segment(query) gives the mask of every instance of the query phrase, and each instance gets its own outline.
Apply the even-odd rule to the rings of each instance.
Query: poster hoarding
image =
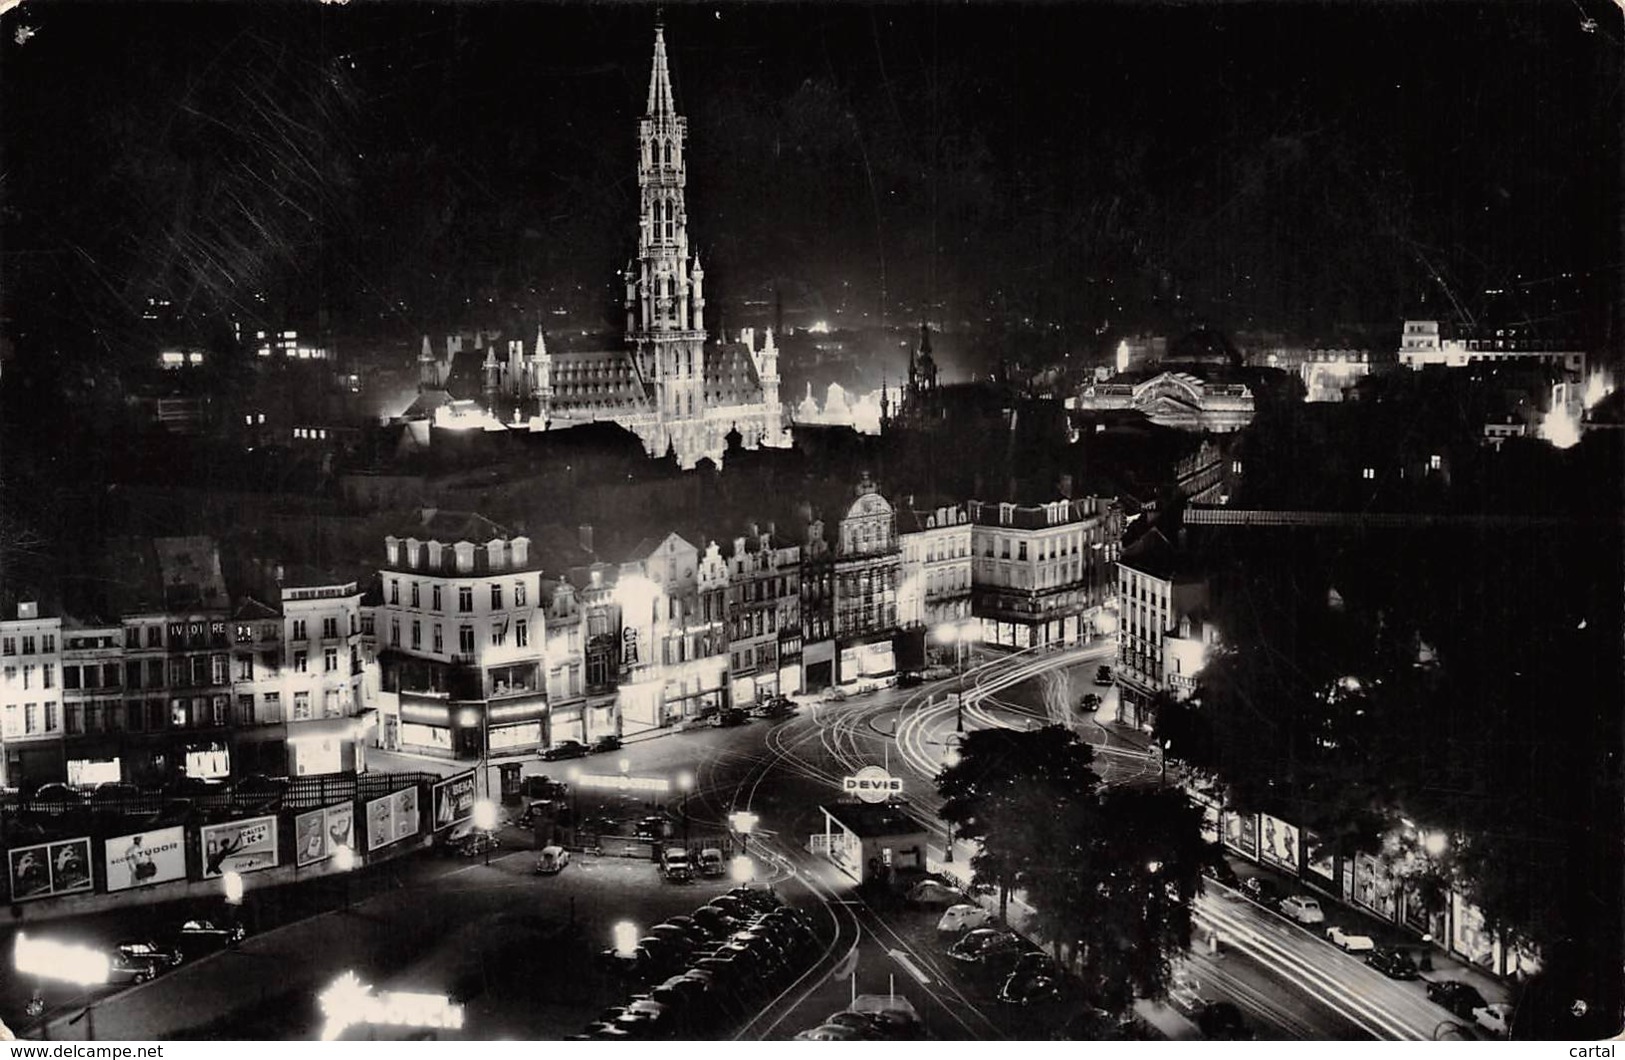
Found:
[[[104,843],[104,860],[107,890],[113,892],[187,878],[183,827],[176,826],[142,833],[111,838]]]
[[[354,804],[342,803],[298,815],[295,820],[296,837],[295,841],[296,863],[297,867],[305,867],[330,858],[340,846],[355,849],[354,828]]]
[[[21,901],[92,890],[89,837],[81,837],[67,840],[12,849],[8,852],[10,893],[12,902]]]
[[[368,832],[368,851],[375,850],[416,834],[419,827],[417,799],[417,788],[411,787],[367,802],[365,814]]]
[[[1260,858],[1265,862],[1295,874],[1299,873],[1299,831],[1297,827],[1268,814],[1260,814],[1261,836],[1259,847]]]
[[[471,771],[434,785],[432,791],[434,814],[433,829],[438,830],[472,818],[475,799],[475,774]]]
[[[1225,845],[1253,860],[1258,860],[1258,814],[1241,814],[1225,810],[1221,815]]]
[[[228,872],[246,873],[275,867],[278,863],[277,836],[277,820],[274,815],[202,827],[199,834],[204,878],[217,878]]]
[[[1310,873],[1328,881],[1335,880],[1335,867],[1332,849],[1315,833],[1306,829],[1302,834],[1306,869]]]
[[[1356,903],[1391,922],[1398,921],[1398,905],[1395,885],[1387,866],[1371,854],[1359,853],[1354,860],[1355,872],[1353,898]]]

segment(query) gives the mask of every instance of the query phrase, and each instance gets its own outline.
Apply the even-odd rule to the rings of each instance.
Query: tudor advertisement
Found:
[[[221,876],[226,872],[246,873],[274,867],[278,864],[277,837],[277,820],[274,815],[203,827],[200,831],[200,844],[202,851],[203,877],[208,878]]]
[[[91,890],[90,839],[76,838],[70,840],[17,848],[9,851],[10,893],[13,902]]]
[[[475,775],[472,771],[434,785],[432,789],[434,816],[433,828],[437,830],[471,818],[475,801]]]
[[[105,842],[104,853],[107,892],[112,892],[177,880],[186,879],[186,861],[184,845],[184,827],[177,826],[144,833],[111,838]]]

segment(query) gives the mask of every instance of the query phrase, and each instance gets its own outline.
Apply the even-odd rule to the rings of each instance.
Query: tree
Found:
[[[1177,792],[1103,791],[1092,767],[1093,750],[1069,730],[1058,726],[1032,731],[988,729],[968,733],[960,745],[960,761],[943,772],[936,783],[945,800],[941,812],[959,838],[977,841],[982,849],[972,860],[975,881],[1000,887],[1001,915],[1008,912],[1008,889],[1020,884],[1033,908],[1038,931],[1057,953],[1068,949],[1095,1004],[1117,1013],[1126,1009],[1136,996],[1158,997],[1165,991],[1171,955],[1190,945],[1190,904],[1197,892],[1205,847],[1200,835],[1200,814]]]

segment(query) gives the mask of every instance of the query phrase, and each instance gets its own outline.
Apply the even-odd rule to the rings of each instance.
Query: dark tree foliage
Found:
[[[1171,956],[1189,947],[1191,902],[1197,892],[1205,846],[1200,837],[1200,815],[1176,792],[1102,791],[1092,767],[1093,750],[1068,729],[1051,727],[1029,732],[990,728],[969,733],[961,744],[961,759],[938,778],[938,788],[945,800],[941,813],[960,838],[980,842],[982,851],[971,862],[977,882],[998,885],[1004,898],[1015,885],[1024,888],[1044,938],[1077,960],[1093,1003],[1112,1011],[1124,1011],[1136,997],[1158,997],[1165,992]]]

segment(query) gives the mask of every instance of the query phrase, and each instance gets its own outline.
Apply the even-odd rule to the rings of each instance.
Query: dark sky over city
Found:
[[[1291,331],[1321,341],[1389,326],[1424,304],[1441,317],[1511,315],[1600,340],[1618,290],[1622,24],[1617,7],[1595,0],[1533,4],[669,5],[664,10],[676,95],[690,128],[689,225],[722,314],[781,292],[791,323],[909,321],[1058,325],[1080,346],[1129,328],[1174,333],[1194,325]],[[5,325],[19,355],[47,345],[115,354],[141,348],[140,308],[148,296],[168,297],[203,334],[235,315],[401,334],[481,321],[473,305],[533,319],[560,305],[585,327],[613,322],[616,273],[633,251],[635,119],[645,103],[655,8],[628,4],[84,4],[20,5],[4,15]]]

